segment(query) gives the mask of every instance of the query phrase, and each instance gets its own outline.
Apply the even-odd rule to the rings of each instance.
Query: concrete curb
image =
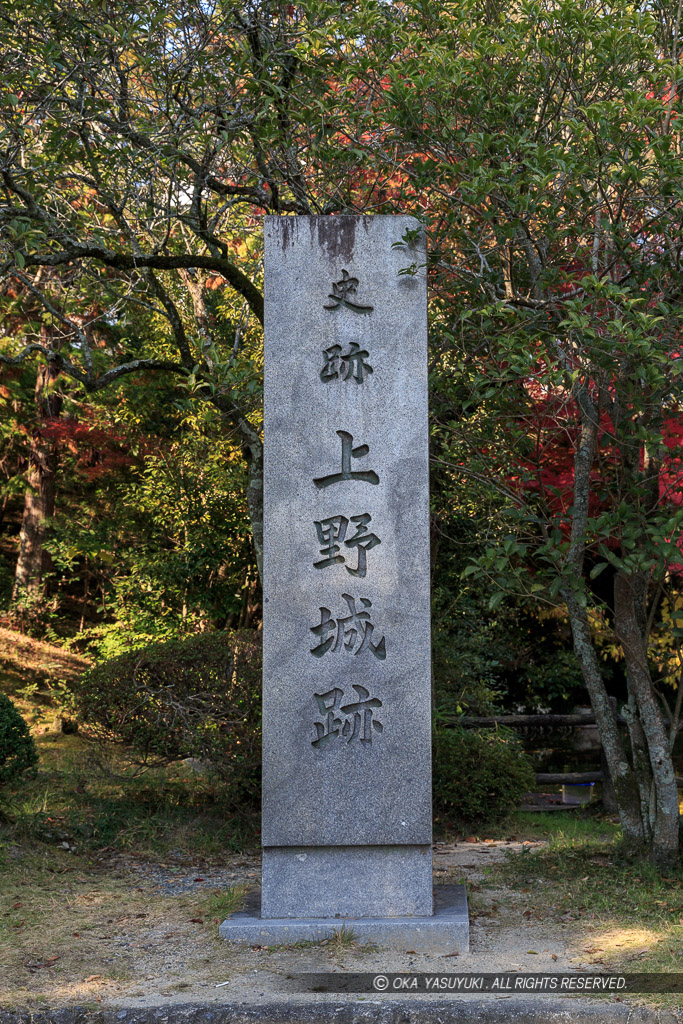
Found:
[[[568,997],[561,1000],[540,996],[533,999],[484,1000],[464,998],[447,1002],[413,1001],[320,1003],[284,1003],[203,1005],[181,1004],[142,1008],[87,1009],[82,1007],[16,1011],[0,1010],[0,1024],[264,1024],[418,1024],[521,1024],[656,1024],[683,1024],[683,1013],[612,1002],[596,1002]]]

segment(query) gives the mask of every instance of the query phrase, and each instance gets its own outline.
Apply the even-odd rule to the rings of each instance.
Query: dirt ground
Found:
[[[612,931],[597,921],[568,914],[540,919],[526,892],[493,887],[485,883],[485,868],[512,852],[531,857],[542,842],[505,840],[434,845],[434,884],[466,882],[471,914],[471,951],[445,949],[439,955],[380,951],[350,943],[345,937],[320,943],[266,948],[232,947],[218,936],[217,927],[231,905],[225,890],[258,885],[259,863],[255,857],[239,856],[219,869],[143,863],[123,858],[86,868],[65,853],[51,868],[51,878],[37,895],[31,864],[20,846],[6,851],[13,864],[16,884],[9,906],[2,908],[0,1004],[5,1007],[64,1005],[139,1007],[182,1002],[253,1002],[300,998],[291,974],[323,971],[394,972],[489,971],[566,971],[608,965],[631,952],[635,959],[646,938],[637,929]],[[345,997],[318,994],[307,998],[336,999]]]

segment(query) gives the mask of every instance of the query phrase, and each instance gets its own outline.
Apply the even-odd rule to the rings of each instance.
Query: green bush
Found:
[[[437,819],[472,824],[501,818],[520,804],[525,793],[533,789],[535,782],[534,771],[515,734],[510,730],[502,728],[491,730],[473,730],[457,727],[434,730],[434,809]]]
[[[0,693],[0,784],[12,783],[28,770],[34,768],[38,762],[38,755],[35,744],[25,721],[12,702],[4,693]]]
[[[104,740],[126,744],[133,760],[142,764],[167,764],[190,757],[207,761],[235,786],[235,796],[254,796],[258,792],[260,773],[260,706],[261,652],[260,633],[245,631],[205,633],[183,639],[151,645],[104,662],[87,672],[75,687],[74,704],[86,732]]]

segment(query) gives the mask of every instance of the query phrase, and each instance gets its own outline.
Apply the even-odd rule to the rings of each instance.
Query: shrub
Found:
[[[25,721],[11,700],[4,694],[0,692],[0,784],[12,783],[28,770],[32,769],[38,764],[38,755],[35,744]]]
[[[500,728],[493,730],[471,730],[457,727],[434,730],[434,809],[437,817],[469,823],[495,820],[504,816],[520,803],[525,793],[533,789],[535,777],[532,767],[516,736],[511,730]]]
[[[75,688],[74,699],[78,715],[90,733],[102,739],[127,745],[133,761],[143,764],[167,764],[190,757],[209,761],[220,774],[231,780],[241,795],[255,795],[259,787],[261,643],[259,634],[247,630],[236,632],[213,632],[149,646],[108,660],[85,673]]]

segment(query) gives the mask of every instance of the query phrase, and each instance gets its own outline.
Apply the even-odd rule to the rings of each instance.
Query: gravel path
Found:
[[[487,866],[502,859],[507,852],[530,851],[530,864],[540,842],[466,842],[434,846],[434,884],[467,882],[471,913],[471,952],[445,948],[439,955],[401,951],[387,952],[337,941],[276,947],[234,947],[218,937],[217,926],[224,917],[225,889],[240,885],[254,890],[259,882],[259,858],[241,856],[218,868],[149,864],[126,857],[79,874],[71,872],[56,879],[52,907],[33,931],[18,931],[16,955],[7,956],[0,984],[0,1006],[74,1005],[143,1008],[165,1004],[243,1004],[247,1006],[302,999],[293,975],[305,972],[323,972],[566,971],[590,967],[596,962],[590,953],[600,944],[600,925],[587,920],[539,918],[528,894],[480,884]],[[318,1002],[357,1000],[359,996],[316,993],[305,997]],[[444,1000],[443,992],[420,997]],[[398,994],[383,996],[383,1000],[406,998]]]

